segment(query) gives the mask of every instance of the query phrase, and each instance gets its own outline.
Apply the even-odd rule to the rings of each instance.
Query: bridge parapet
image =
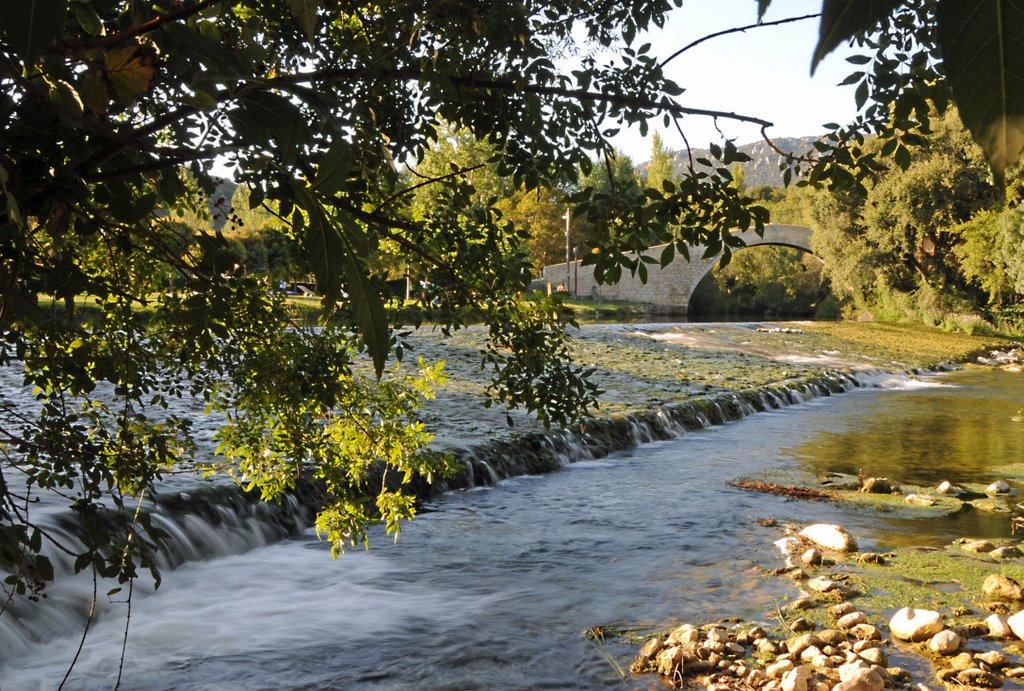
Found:
[[[579,260],[569,263],[567,288],[571,293],[587,298],[630,302],[649,305],[653,311],[685,315],[694,289],[720,259],[721,254],[703,259],[705,248],[698,245],[689,245],[690,262],[677,255],[676,259],[663,269],[656,264],[648,265],[648,280],[644,284],[635,276],[624,275],[618,283],[599,285],[594,278],[593,266],[581,266]],[[735,232],[746,244],[733,252],[759,245],[772,245],[792,247],[811,253],[811,228],[780,224],[768,224],[761,236],[752,230]],[[566,262],[543,267],[543,279],[553,286],[566,285],[567,271]],[[657,245],[643,253],[658,260],[665,245]]]

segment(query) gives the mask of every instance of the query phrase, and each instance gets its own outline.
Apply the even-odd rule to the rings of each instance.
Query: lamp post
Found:
[[[567,293],[570,289],[571,281],[571,259],[570,238],[571,208],[567,208],[565,214],[563,216],[566,222],[565,234],[566,244],[566,281],[565,285]]]

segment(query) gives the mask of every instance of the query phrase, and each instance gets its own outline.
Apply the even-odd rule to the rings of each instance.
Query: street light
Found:
[[[566,281],[565,283],[566,291],[570,291],[571,279],[571,261],[570,238],[571,211],[571,207],[566,209],[564,216],[563,216],[566,222],[565,234],[566,246]]]

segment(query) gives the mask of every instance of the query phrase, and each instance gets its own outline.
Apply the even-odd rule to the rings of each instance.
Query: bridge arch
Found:
[[[687,312],[691,296],[699,283],[721,258],[721,254],[704,258],[705,247],[690,245],[689,250],[690,262],[679,256],[663,270],[656,264],[648,265],[648,281],[642,284],[637,277],[625,275],[615,285],[598,285],[594,279],[592,266],[581,266],[579,261],[550,265],[543,268],[543,279],[551,285],[565,285],[571,294],[587,298],[632,302],[650,306],[653,311],[680,314]],[[744,243],[744,247],[732,251],[736,252],[751,247],[765,245],[787,246],[813,254],[811,243],[812,230],[808,227],[779,224],[768,224],[761,236],[751,230],[734,232]],[[649,248],[645,254],[658,259],[665,244]]]

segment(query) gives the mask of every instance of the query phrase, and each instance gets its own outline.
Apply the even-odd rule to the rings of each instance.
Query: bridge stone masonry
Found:
[[[692,294],[700,282],[721,258],[721,253],[704,259],[705,248],[698,245],[689,245],[689,260],[677,253],[675,260],[662,270],[657,263],[648,265],[648,281],[644,283],[626,271],[617,284],[598,284],[594,278],[593,266],[582,266],[579,260],[569,262],[567,284],[567,263],[544,266],[542,279],[551,286],[564,285],[571,294],[588,299],[630,302],[649,306],[654,313],[686,314]],[[812,253],[811,242],[812,229],[806,227],[778,224],[770,224],[765,227],[762,237],[752,230],[733,232],[744,241],[745,247],[732,249],[734,253],[750,247],[765,245],[787,246]],[[665,245],[650,247],[644,254],[658,260]]]

